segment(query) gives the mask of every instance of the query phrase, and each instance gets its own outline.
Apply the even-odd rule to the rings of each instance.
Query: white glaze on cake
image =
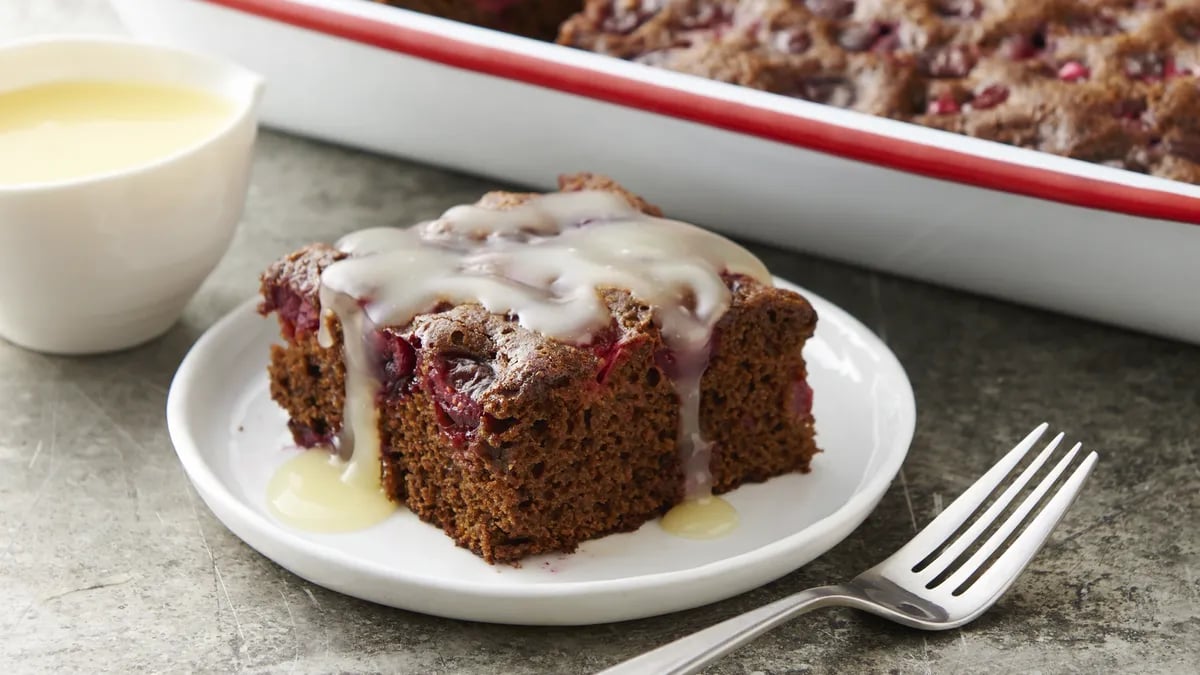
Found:
[[[346,412],[338,447],[348,461],[345,479],[377,487],[380,463],[376,394],[380,385],[373,372],[368,341],[376,326],[402,326],[441,303],[477,303],[494,313],[513,316],[523,327],[572,344],[587,344],[598,331],[609,326],[612,318],[597,289],[624,289],[651,309],[675,361],[670,376],[680,399],[679,445],[689,498],[703,498],[711,494],[710,445],[702,436],[699,415],[701,378],[707,366],[713,328],[730,305],[731,295],[722,278],[723,273],[749,276],[769,286],[771,279],[763,264],[746,250],[721,236],[681,222],[648,216],[611,191],[587,191],[542,195],[506,211],[465,205],[452,208],[439,219],[409,228],[374,228],[347,235],[336,245],[351,256],[328,267],[321,276],[320,301],[323,312],[332,312],[342,324],[346,369]],[[322,321],[318,340],[325,346],[333,345],[326,321]]]

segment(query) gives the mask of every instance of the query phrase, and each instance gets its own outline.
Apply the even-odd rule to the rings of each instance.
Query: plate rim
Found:
[[[911,447],[916,421],[915,396],[906,370],[885,342],[850,313],[808,289],[775,276],[774,285],[798,291],[812,303],[823,305],[871,341],[881,357],[880,366],[893,369],[902,385],[904,430],[893,438],[894,450],[887,454],[880,469],[865,480],[836,510],[804,528],[755,549],[690,568],[599,580],[554,582],[541,584],[497,584],[433,577],[348,554],[328,544],[315,542],[281,527],[233,493],[211,468],[192,434],[188,406],[198,382],[197,375],[215,349],[224,346],[232,328],[256,312],[257,296],[246,299],[213,323],[191,347],[173,376],[168,392],[166,415],[169,438],[190,482],[221,524],[248,546],[287,568],[240,531],[247,527],[255,537],[284,542],[293,551],[325,565],[419,587],[496,600],[528,600],[605,595],[697,583],[786,556],[789,549],[801,549],[805,543],[834,535],[834,540],[809,559],[788,568],[788,572],[800,568],[827,552],[856,530],[873,511],[897,475]],[[222,512],[238,520],[238,528],[228,522]],[[214,507],[210,499],[220,499],[220,508]],[[339,589],[338,593],[356,595]]]

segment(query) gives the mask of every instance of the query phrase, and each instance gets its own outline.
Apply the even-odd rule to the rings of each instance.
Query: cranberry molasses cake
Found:
[[[767,91],[1178,180],[1200,182],[1200,0],[587,0],[584,10],[562,24],[559,43]]]
[[[389,496],[489,562],[514,562],[532,554],[573,550],[579,542],[613,532],[632,530],[684,500],[729,491],[743,483],[807,469],[816,449],[803,349],[816,324],[815,311],[801,295],[775,287],[762,263],[746,250],[716,234],[662,217],[658,209],[603,177],[580,173],[560,179],[560,192],[541,195],[497,192],[411,228],[376,228],[347,235],[335,246],[314,243],[275,262],[262,276],[262,314],[276,314],[284,341],[272,347],[269,370],[272,396],[288,413],[295,442],[306,447],[328,445],[348,461],[344,477],[382,486]]]

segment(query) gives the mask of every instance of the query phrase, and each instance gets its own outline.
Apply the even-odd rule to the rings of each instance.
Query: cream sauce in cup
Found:
[[[230,101],[198,89],[140,82],[72,80],[41,84],[0,93],[0,185],[17,185],[77,179],[99,175],[146,164],[203,141],[225,125],[236,109]]]
[[[58,354],[87,354],[129,348],[164,334],[178,319],[192,296],[227,250],[242,214],[249,183],[263,78],[235,64],[179,49],[118,38],[46,36],[0,45],[0,338],[29,349]]]

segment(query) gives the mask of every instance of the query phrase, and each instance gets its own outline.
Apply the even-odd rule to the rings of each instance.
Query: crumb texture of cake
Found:
[[[581,0],[373,0],[373,1],[419,12],[538,39],[553,40],[560,23],[580,9]]]
[[[411,229],[379,228],[350,234],[333,246],[314,244],[282,258],[262,275],[262,314],[276,314],[283,343],[271,349],[271,396],[287,411],[294,440],[301,446],[331,445],[348,460],[347,475],[383,487],[389,495],[489,562],[515,562],[532,554],[571,550],[587,539],[636,528],[684,500],[807,469],[816,451],[810,390],[802,350],[818,319],[810,304],[797,293],[775,288],[760,261],[739,246],[706,230],[658,217],[658,210],[605,177],[579,173],[561,178],[559,192],[546,195],[494,192]]]
[[[1200,1],[1186,0],[587,0],[583,10],[562,24],[559,43],[621,58],[772,92],[1171,179],[1200,184]]]

